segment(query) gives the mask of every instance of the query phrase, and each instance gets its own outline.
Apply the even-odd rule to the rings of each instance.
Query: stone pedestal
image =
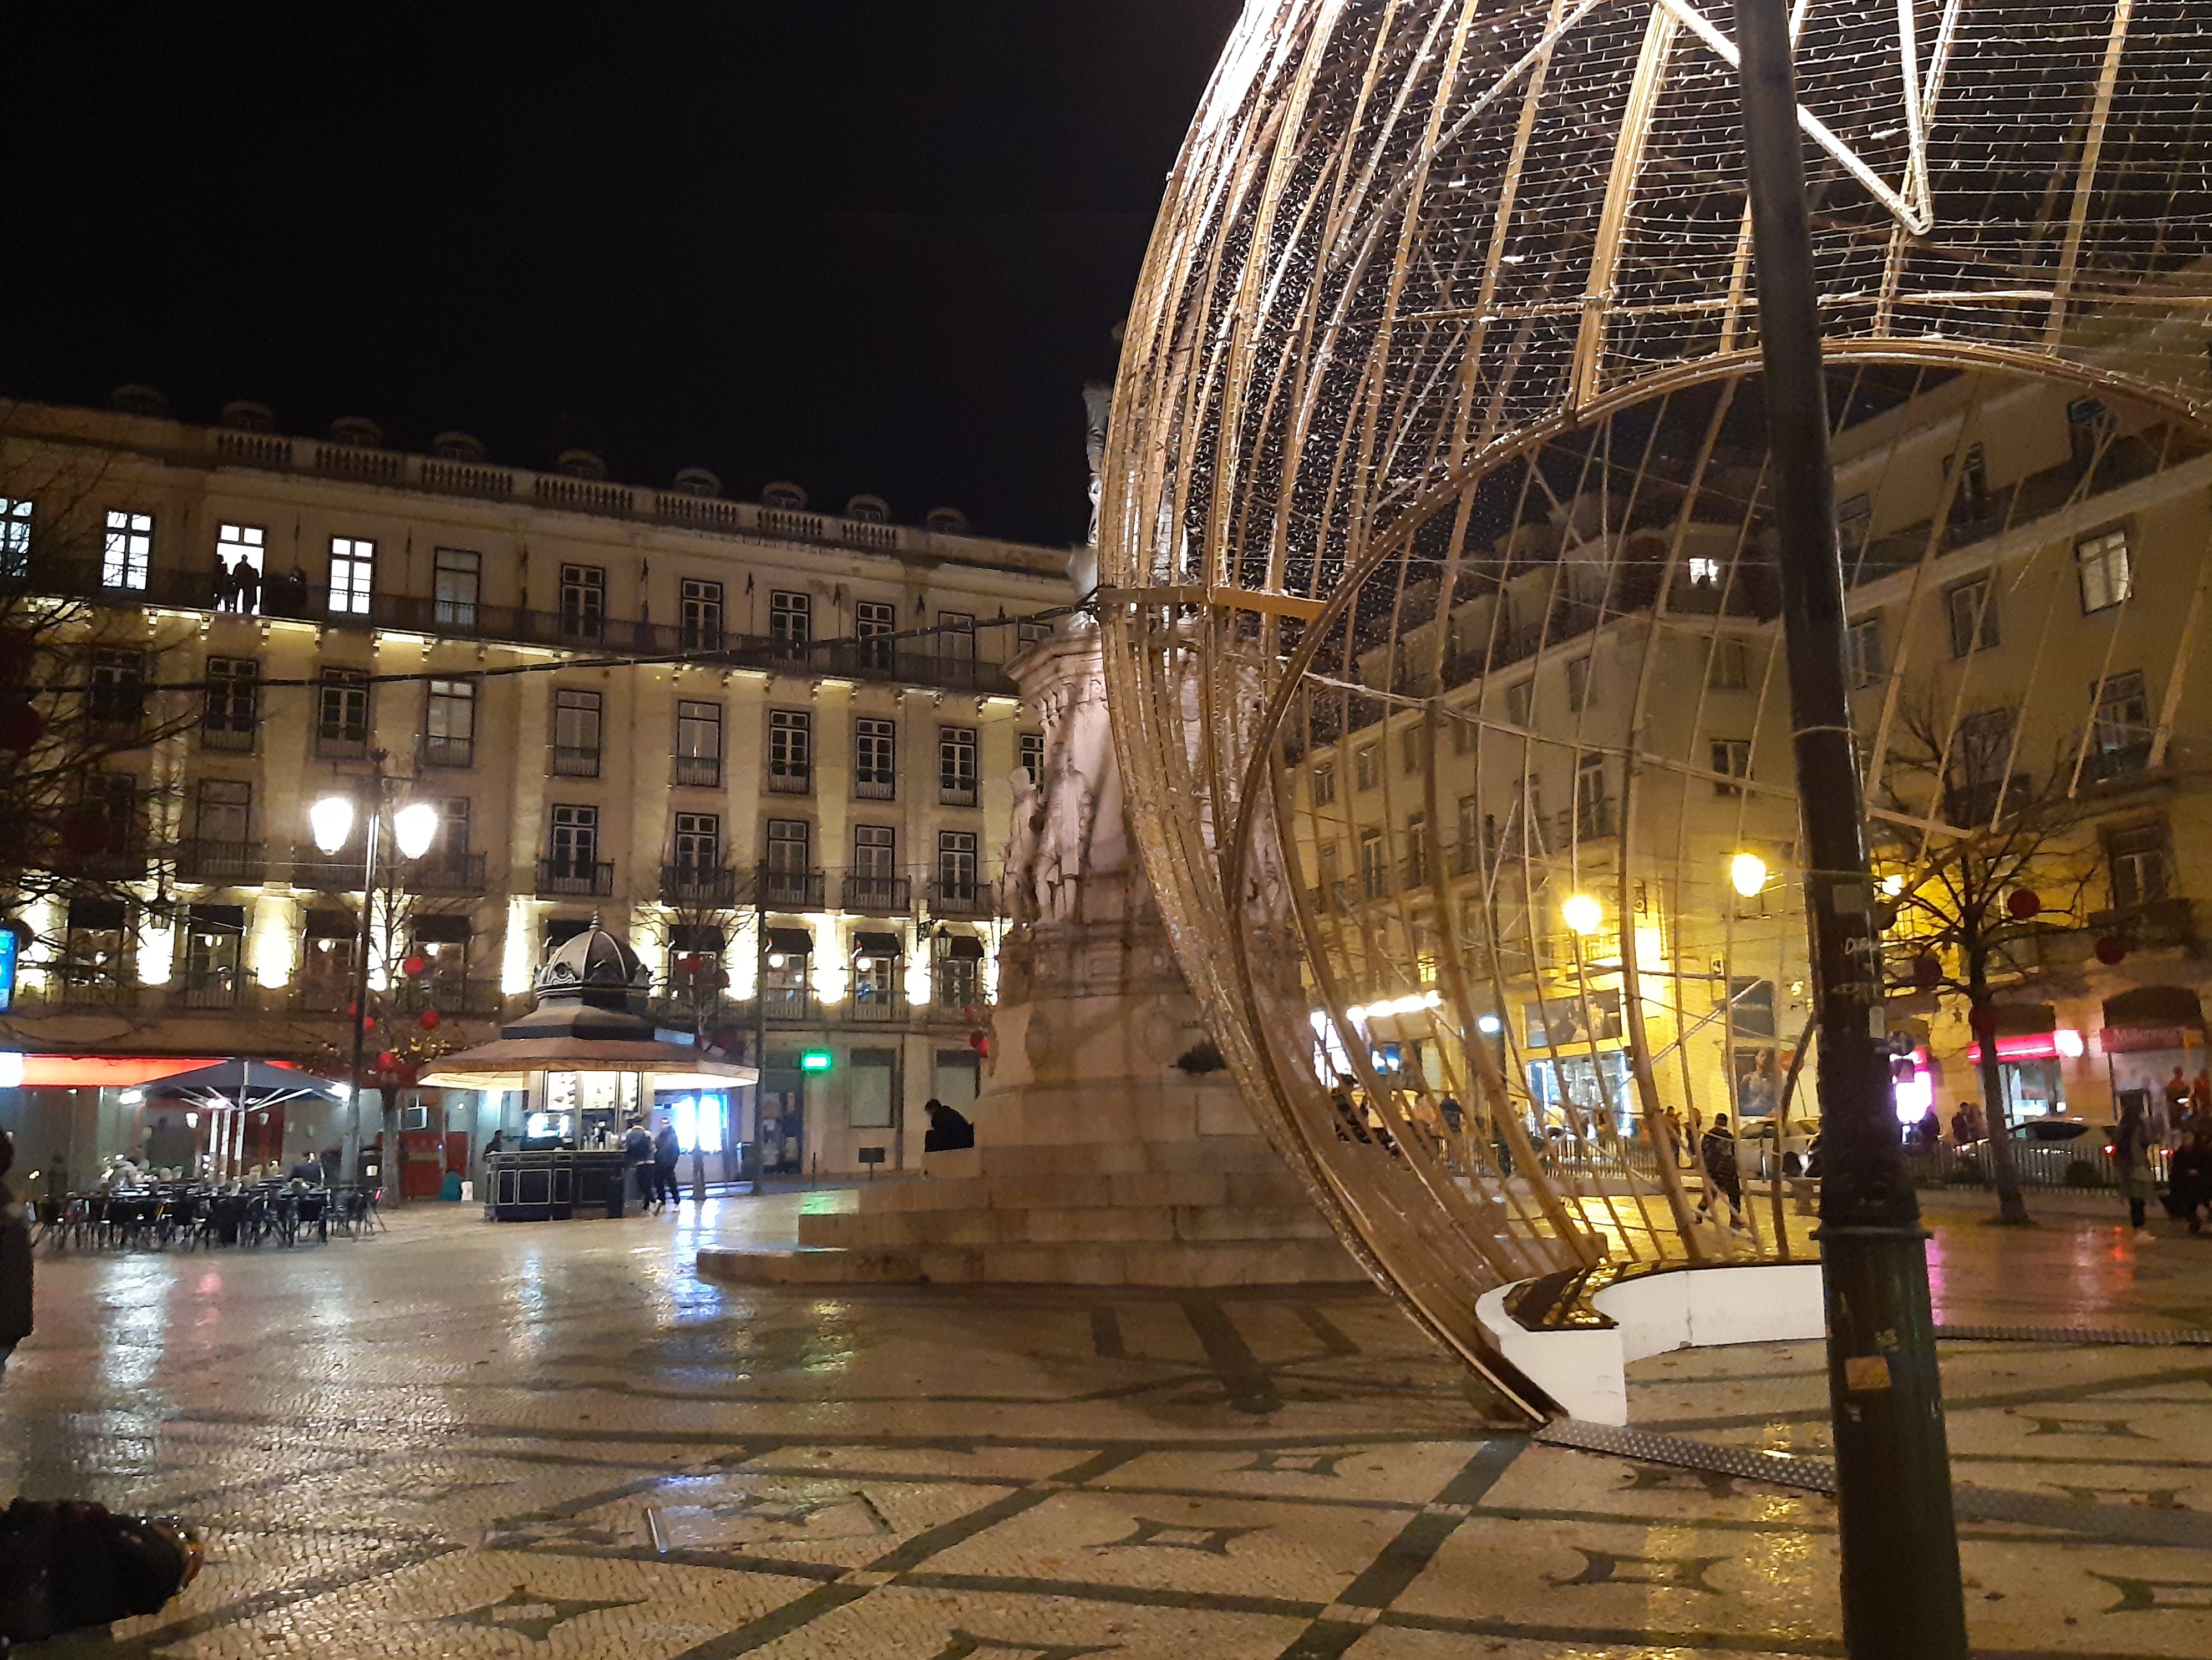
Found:
[[[1042,788],[1019,775],[1001,897],[1012,925],[1001,946],[988,1074],[972,1112],[978,1143],[974,1153],[928,1158],[920,1178],[862,1189],[856,1213],[804,1217],[797,1251],[701,1253],[702,1272],[727,1279],[786,1282],[1026,1282],[1178,1286],[1359,1280],[1364,1277],[1249,1120],[1174,960],[1152,892],[1128,842],[1094,634],[1048,641],[1012,666],[1026,700],[1043,715],[1047,742]]]

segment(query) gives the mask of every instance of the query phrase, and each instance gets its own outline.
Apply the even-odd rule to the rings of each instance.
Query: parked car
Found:
[[[1772,1176],[1777,1136],[1775,1122],[1771,1119],[1747,1120],[1737,1137],[1737,1162],[1740,1175],[1746,1179],[1765,1179]],[[1786,1177],[1802,1175],[1810,1145],[1820,1134],[1819,1119],[1791,1117],[1781,1141],[1781,1173]]]
[[[2105,1154],[2115,1138],[2116,1127],[2060,1116],[2026,1120],[2011,1127],[2009,1135],[2014,1168],[2021,1180],[2047,1186],[2063,1186],[2069,1169],[2078,1160],[2093,1164],[2102,1175],[2107,1166]],[[1986,1138],[1966,1143],[1958,1149],[1959,1158],[1984,1180],[1991,1177],[1990,1143]]]

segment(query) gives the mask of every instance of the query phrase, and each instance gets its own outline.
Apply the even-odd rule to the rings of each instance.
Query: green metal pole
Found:
[[[1828,421],[1788,0],[1741,0],[1736,10],[1759,329],[1797,781],[1809,862],[1805,891],[1814,949],[1824,1162],[1820,1231],[1839,1523],[1845,1649],[1863,1660],[1964,1660],[1968,1650],[1923,1231],[1890,1104],[1883,1032],[1884,1000],[1844,665],[1845,617],[1828,443]]]

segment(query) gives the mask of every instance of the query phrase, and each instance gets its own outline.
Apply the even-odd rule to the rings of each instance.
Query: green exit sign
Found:
[[[799,1061],[799,1069],[805,1073],[826,1073],[832,1068],[833,1058],[830,1051],[817,1049],[802,1052]]]

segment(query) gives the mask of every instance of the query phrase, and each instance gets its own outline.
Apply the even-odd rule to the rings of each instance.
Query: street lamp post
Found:
[[[384,775],[380,751],[371,776],[374,798],[364,831],[362,901],[355,965],[350,1066],[349,1078],[352,1128],[346,1177],[357,1180],[365,1043],[368,1023],[368,967],[382,828],[391,781]],[[316,847],[325,854],[336,855],[350,838],[357,812],[350,797],[334,793],[318,800],[309,809],[310,829]],[[435,807],[419,801],[400,808],[393,818],[393,838],[404,860],[419,859],[434,840],[440,819]],[[381,1179],[396,1203],[401,1197],[397,1180],[398,1116],[389,1112]]]
[[[1740,0],[1736,15],[1761,351],[1796,772],[1808,859],[1805,893],[1814,958],[1824,1167],[1820,1225],[1846,1651],[1889,1660],[1964,1660],[1968,1650],[1923,1231],[1887,1101],[1884,1001],[1844,666],[1844,618],[1817,295],[1813,267],[1789,0]]]

